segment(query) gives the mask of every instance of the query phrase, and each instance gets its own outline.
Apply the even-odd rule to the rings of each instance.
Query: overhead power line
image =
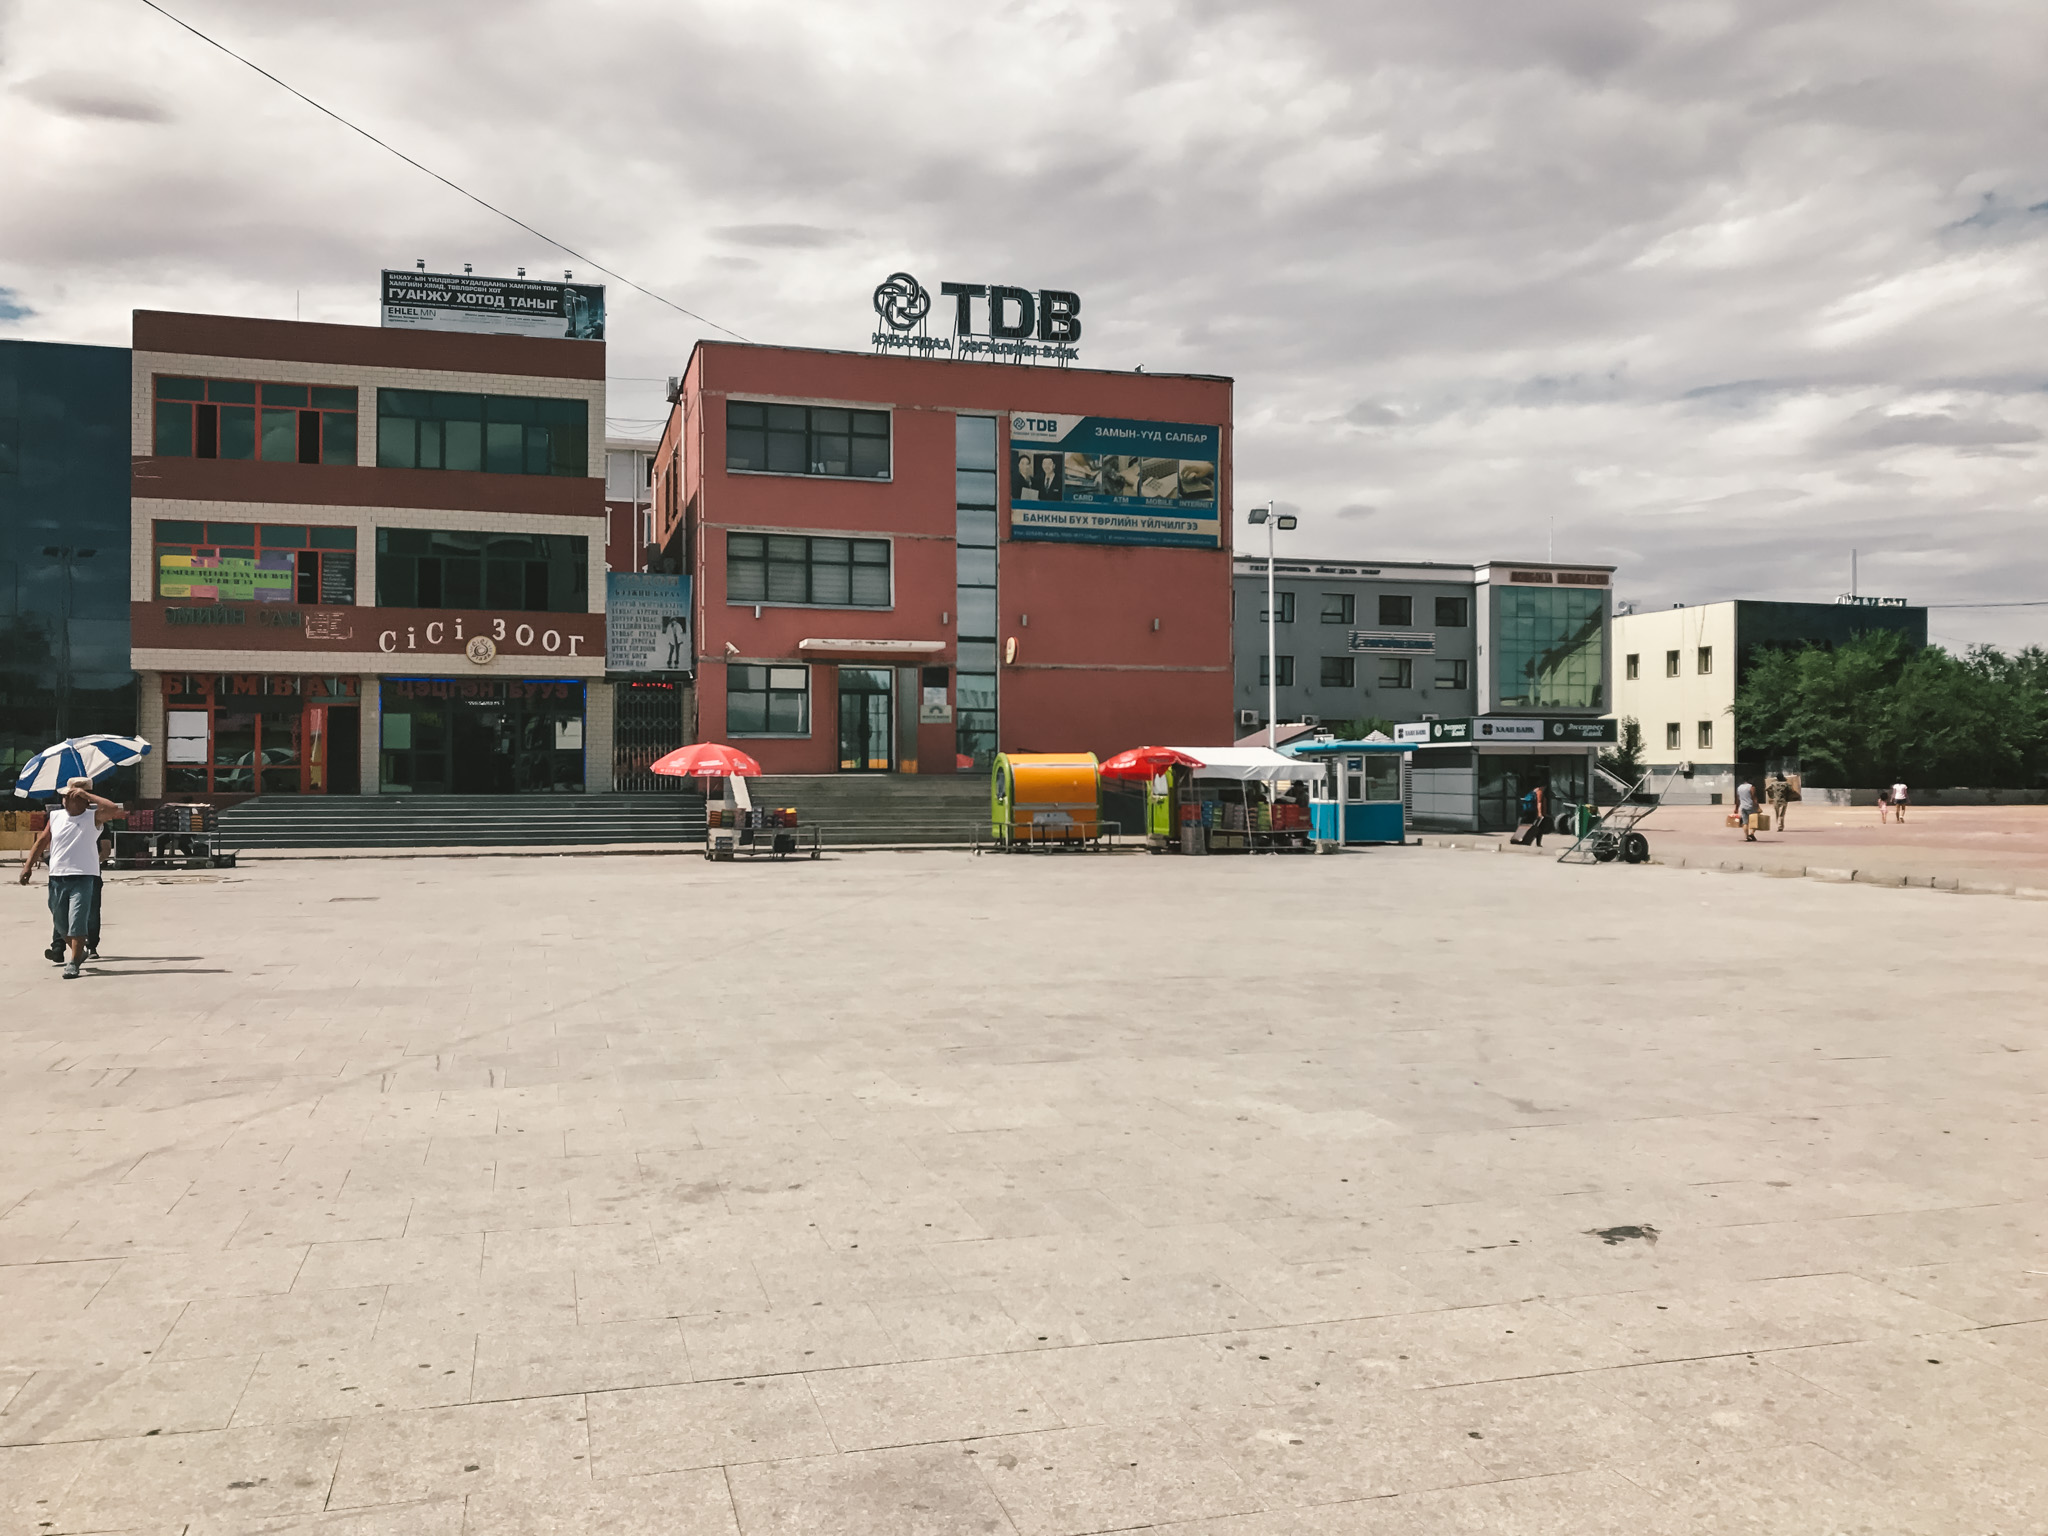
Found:
[[[745,343],[748,339],[736,331],[696,313],[557,240],[436,171],[333,110],[310,97],[246,57],[167,10],[155,0],[139,0],[146,6],[197,38],[260,75],[309,106],[464,197],[564,253],[677,312]]]
[[[2048,606],[2048,600],[2026,600],[2022,601],[1979,603],[1938,603],[1922,605],[1931,609],[1976,609],[2022,607]]]

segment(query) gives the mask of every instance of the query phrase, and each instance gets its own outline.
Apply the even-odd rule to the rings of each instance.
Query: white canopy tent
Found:
[[[1174,749],[1196,759],[1204,766],[1189,770],[1191,777],[1228,779],[1240,781],[1301,781],[1315,778],[1320,770],[1316,766],[1263,747],[1178,747]]]

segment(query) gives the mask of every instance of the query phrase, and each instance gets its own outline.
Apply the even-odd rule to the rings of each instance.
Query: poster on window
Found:
[[[1219,548],[1218,481],[1221,431],[1219,427],[1101,417],[1011,412],[1009,467],[1011,534],[1013,539]]]
[[[248,558],[164,554],[159,556],[159,594],[166,598],[207,598],[230,601],[289,602],[293,599],[294,577],[291,551],[264,551],[254,559]]]
[[[606,580],[606,674],[641,675],[689,674],[694,668],[690,633],[689,578],[681,575],[608,573]]]
[[[599,285],[386,269],[382,275],[382,323],[384,327],[557,338],[603,340],[605,333],[605,289]]]

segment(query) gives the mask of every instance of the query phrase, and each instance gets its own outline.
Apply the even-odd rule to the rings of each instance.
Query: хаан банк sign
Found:
[[[1215,426],[1011,411],[1009,465],[1012,539],[1220,548],[1218,493],[1220,429]]]

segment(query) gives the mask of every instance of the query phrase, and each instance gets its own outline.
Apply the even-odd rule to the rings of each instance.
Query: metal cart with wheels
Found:
[[[1589,823],[1570,848],[1557,857],[1560,863],[1644,863],[1649,859],[1650,847],[1647,837],[1635,828],[1658,808],[1666,791],[1679,776],[1675,771],[1665,778],[1661,786],[1652,791],[1655,772],[1647,772],[1622,800]]]

